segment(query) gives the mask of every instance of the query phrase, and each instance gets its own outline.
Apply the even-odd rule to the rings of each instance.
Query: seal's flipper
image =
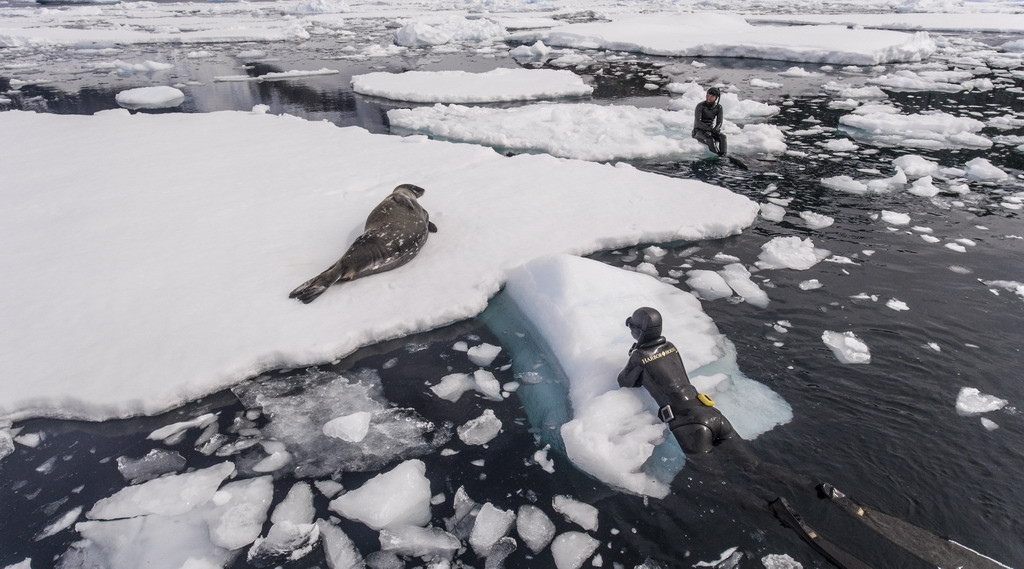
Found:
[[[1009,569],[1008,566],[974,551],[949,539],[940,536],[895,517],[864,506],[850,498],[830,484],[824,483],[817,487],[819,497],[827,499],[881,535],[927,563],[945,569],[953,569],[961,567],[976,569]]]
[[[436,233],[438,230],[437,226],[432,222],[428,222],[428,231],[431,233]]]
[[[780,497],[769,503],[772,510],[775,515],[783,525],[796,531],[803,540],[831,563],[841,569],[871,569],[871,567],[827,540],[805,522],[792,508],[785,499]]]
[[[340,261],[320,274],[304,283],[295,289],[289,294],[289,298],[296,298],[305,304],[310,303],[321,295],[332,285],[339,281],[342,267]]]

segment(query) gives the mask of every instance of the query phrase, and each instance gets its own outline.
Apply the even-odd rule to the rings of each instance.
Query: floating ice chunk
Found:
[[[250,50],[244,50],[236,54],[235,58],[236,56],[238,59],[249,60],[253,60],[262,59],[267,57],[267,53],[265,51],[256,49]]]
[[[87,514],[88,519],[103,520],[131,517],[150,514],[174,515],[186,513],[208,502],[213,496],[222,482],[236,471],[234,465],[228,461],[214,466],[188,473],[155,479],[136,486],[127,487],[107,498],[99,500]]]
[[[999,428],[998,424],[988,418],[982,417],[980,420],[982,425],[985,429],[989,431],[993,431]]]
[[[984,158],[978,157],[968,161],[965,168],[966,177],[973,180],[988,181],[999,181],[1007,179],[1009,177],[1007,173],[995,166],[988,160]]]
[[[761,558],[761,562],[765,569],[803,569],[802,565],[787,554],[769,554]]]
[[[335,418],[327,422],[322,429],[323,433],[328,436],[338,438],[345,441],[356,443],[361,442],[365,437],[369,430],[372,415],[370,412],[363,411]]]
[[[438,18],[427,16],[410,21],[397,31],[395,35],[395,43],[400,46],[413,47],[420,47],[434,45],[439,45],[453,41],[458,42],[502,39],[508,35],[504,27],[496,21],[486,18],[469,19],[462,16],[452,16]]]
[[[981,393],[977,388],[969,387],[963,387],[958,394],[956,402],[956,409],[958,413],[963,416],[972,416],[999,410],[1008,405],[1008,401],[995,396]]]
[[[870,363],[870,352],[868,346],[856,337],[854,333],[850,331],[843,333],[831,331],[825,331],[822,335],[822,340],[833,352],[840,362],[846,364],[866,364]]]
[[[452,555],[463,545],[458,538],[442,529],[432,527],[401,526],[382,529],[379,536],[381,550],[399,555],[411,557],[418,557],[428,560],[432,558],[451,559]]]
[[[492,372],[480,369],[473,373],[474,388],[486,398],[495,401],[502,401],[500,382],[496,378]]]
[[[421,21],[413,21],[406,24],[396,32],[394,41],[398,46],[415,47],[419,47],[445,44],[452,40],[452,36],[444,30]]]
[[[897,168],[903,170],[907,177],[911,179],[915,179],[927,176],[934,176],[938,171],[940,166],[936,163],[918,155],[910,154],[899,157],[893,160],[893,165]]]
[[[32,448],[36,448],[45,438],[45,433],[41,432],[29,433],[21,434],[13,438],[15,442],[20,445]]]
[[[273,524],[265,539],[257,539],[248,552],[248,560],[252,562],[257,559],[257,566],[264,566],[286,560],[296,560],[309,553],[319,538],[320,528],[313,523],[315,512],[312,492],[308,484],[300,482],[293,485],[286,497],[275,509],[271,517]]]
[[[116,102],[121,106],[130,109],[150,109],[171,108],[179,106],[185,100],[185,94],[177,88],[166,86],[156,86],[131,89],[119,92],[115,97]]]
[[[13,438],[8,430],[0,428],[0,460],[2,460],[13,453],[15,449]]]
[[[314,482],[315,487],[328,499],[332,499],[345,489],[342,484],[333,480],[319,480]]]
[[[571,53],[559,57],[548,62],[548,64],[554,67],[584,67],[592,64],[596,61],[591,57],[585,54]]]
[[[952,242],[944,244],[944,247],[957,252],[964,253],[966,252],[966,249],[962,244]]]
[[[220,82],[266,82],[292,80],[298,78],[338,74],[339,70],[327,68],[322,68],[315,70],[307,70],[299,69],[276,72],[270,72],[255,76],[245,75],[223,76],[215,76],[213,81]]]
[[[642,262],[635,268],[636,272],[657,278],[660,276],[656,267],[654,264],[647,262]]]
[[[897,172],[893,177],[878,179],[856,180],[849,176],[844,175],[821,179],[822,184],[833,189],[855,194],[882,193],[889,193],[903,188],[907,182],[907,178],[905,174],[901,169],[897,168]]]
[[[782,72],[778,73],[780,76],[789,77],[805,77],[818,76],[822,74],[818,73],[806,71],[804,68],[798,66],[793,66]]]
[[[482,367],[490,366],[493,361],[502,350],[500,346],[490,345],[492,344],[484,343],[468,349],[467,355],[471,362],[475,365]]]
[[[894,298],[893,298],[886,302],[887,307],[897,312],[901,311],[905,311],[909,310],[909,306],[904,302]]]
[[[810,290],[815,290],[823,287],[823,285],[816,279],[809,279],[811,280],[802,281],[798,286],[800,289],[805,291]]]
[[[899,226],[910,224],[911,218],[909,214],[895,212],[887,210],[882,210],[880,218],[883,222],[890,225]]]
[[[1024,283],[1016,281],[1002,280],[988,280],[983,282],[986,286],[1000,288],[1007,290],[1014,293],[1023,298],[1024,298]]]
[[[759,308],[764,308],[768,305],[769,301],[767,294],[756,284],[750,278],[750,272],[740,263],[733,263],[718,272],[734,292],[739,296],[743,298],[745,302],[749,303]]]
[[[254,472],[263,473],[267,473],[277,471],[291,463],[292,457],[290,453],[285,450],[275,450],[266,457],[252,467]]]
[[[554,465],[554,461],[547,456],[550,449],[550,445],[546,445],[543,449],[538,450],[534,453],[533,458],[534,462],[538,464],[545,472],[554,473],[555,470]]]
[[[596,539],[582,532],[570,531],[557,536],[551,544],[551,548],[557,569],[579,569],[583,564],[597,549],[600,544]]]
[[[756,263],[757,267],[761,269],[780,269],[787,268],[799,270],[809,269],[830,255],[830,251],[816,248],[810,238],[801,239],[795,236],[787,236],[785,237],[776,237],[761,246],[761,252]]]
[[[907,191],[912,194],[923,197],[934,197],[941,191],[933,183],[933,178],[930,176],[925,176],[915,181]]]
[[[259,537],[267,517],[267,511],[273,499],[273,481],[269,475],[256,478],[228,483],[215,494],[210,502],[212,509],[201,512],[209,526],[209,536],[214,544],[227,550],[235,550],[250,544]]]
[[[350,12],[352,9],[346,2],[339,0],[301,0],[289,11],[296,14],[333,14]]]
[[[829,216],[809,211],[804,211],[799,214],[801,218],[810,229],[820,229],[832,226],[835,219]]]
[[[598,510],[593,506],[576,500],[564,495],[556,495],[552,501],[552,505],[555,511],[561,514],[569,521],[576,524],[589,531],[596,531],[598,527]]]
[[[926,234],[922,234],[924,235],[921,235],[922,240],[923,240],[929,243],[937,243],[941,241],[942,240],[938,238],[931,235]]]
[[[777,89],[783,87],[782,83],[773,82],[758,78],[752,78],[749,82],[751,86],[756,88]]]
[[[649,246],[643,250],[644,260],[651,263],[656,263],[665,257],[667,253],[665,249],[655,246]]]
[[[313,368],[300,375],[245,382],[232,389],[248,409],[262,409],[268,421],[261,429],[262,438],[283,443],[291,455],[295,474],[301,478],[326,478],[340,472],[377,470],[398,460],[423,455],[436,448],[425,436],[436,428],[413,410],[393,407],[384,396],[380,377],[375,370],[360,370],[338,374]],[[372,413],[369,429],[364,438],[357,443],[326,435],[323,428],[330,420],[362,412]]]
[[[972,118],[958,117],[939,111],[932,111],[915,115],[894,114],[890,112],[878,112],[877,108],[869,108],[861,107],[851,114],[840,117],[840,127],[856,140],[873,144],[937,149],[948,148],[988,148],[992,146],[991,140],[978,134],[985,126],[982,122]]]
[[[217,420],[217,415],[213,413],[208,413],[191,420],[180,422],[165,426],[150,433],[147,437],[148,440],[166,440],[182,432],[192,428],[203,428],[211,424]]]
[[[541,508],[527,504],[519,507],[516,523],[517,532],[531,551],[535,554],[540,553],[553,539],[556,529],[554,524]]]
[[[32,541],[39,541],[57,534],[73,525],[80,517],[84,508],[80,506],[67,512],[44,528],[41,532],[34,537]]]
[[[565,442],[567,456],[579,467],[597,478],[612,485],[639,494],[662,497],[668,493],[668,485],[643,471],[644,464],[654,451],[654,447],[665,440],[665,427],[653,414],[645,411],[645,406],[636,393],[629,390],[608,391],[592,399],[584,409],[578,411],[574,419],[561,427],[562,438]]]
[[[869,193],[885,193],[899,190],[903,188],[907,182],[907,178],[905,174],[901,169],[897,168],[895,175],[889,178],[876,179],[870,180],[866,182],[867,189]]]
[[[502,427],[502,422],[496,417],[491,409],[486,409],[481,416],[471,420],[457,429],[458,436],[465,443],[469,445],[483,445],[490,441],[497,436]]]
[[[827,187],[840,191],[856,194],[866,194],[868,191],[867,185],[862,182],[858,181],[847,175],[841,175],[822,179],[821,183]]]
[[[117,458],[117,468],[125,480],[133,484],[154,479],[165,474],[182,470],[186,464],[186,460],[179,453],[162,449],[153,449],[144,456],[138,459],[134,459],[124,456]]]
[[[591,95],[594,88],[586,84],[580,76],[570,71],[546,69],[519,69],[499,68],[483,73],[473,73],[455,70],[437,71],[409,71],[402,73],[391,73],[377,72],[354,76],[352,80],[352,87],[356,93],[395,100],[425,103],[473,103],[534,100],[561,97],[579,97]]]
[[[474,389],[476,384],[472,376],[464,373],[457,373],[447,375],[441,378],[441,382],[435,385],[430,388],[433,393],[440,398],[453,402],[458,401],[465,392]]]
[[[522,45],[510,50],[509,55],[513,58],[520,62],[533,61],[539,61],[548,57],[552,51],[551,47],[546,46],[543,42],[538,40],[531,45]]]
[[[363,569],[365,565],[364,561],[351,539],[338,527],[325,520],[318,520],[317,523],[324,548],[326,563],[329,569]]]
[[[392,528],[407,525],[424,526],[430,521],[430,484],[425,475],[426,467],[422,461],[413,459],[405,461],[388,471],[377,475],[359,488],[351,491],[337,498],[330,503],[330,509],[347,518],[359,521],[374,529]]]
[[[6,569],[32,569],[31,564],[32,558],[27,558],[22,561],[6,567]]]
[[[831,140],[822,144],[827,149],[834,152],[849,152],[857,149],[858,147],[853,141],[845,138],[841,139]]]
[[[931,91],[951,93],[959,92],[969,88],[959,83],[974,76],[969,72],[934,72],[924,71],[919,74],[911,70],[904,69],[889,74],[867,79],[868,83],[881,86],[894,91]]]
[[[212,542],[209,529],[203,521],[192,516],[178,516],[170,517],[151,515],[111,521],[90,521],[78,523],[75,527],[84,539],[73,544],[63,557],[65,567],[102,567],[106,569],[133,569],[141,567],[152,569],[210,569],[226,565],[231,557],[228,551]]]
[[[698,294],[701,299],[709,301],[731,296],[734,293],[724,278],[718,273],[714,271],[704,270],[691,270],[686,273],[688,277],[686,283]]]
[[[477,515],[469,539],[469,543],[478,556],[483,557],[490,555],[492,547],[503,537],[507,535],[515,521],[515,512],[508,510],[502,510],[489,503],[485,503]]]
[[[519,152],[542,152],[560,157],[596,161],[633,160],[705,155],[709,150],[692,136],[693,109],[680,112],[630,106],[579,103],[574,104],[536,104],[507,108],[475,107],[460,105],[441,105],[388,111],[389,120],[396,133],[418,133],[453,141],[464,142]],[[787,150],[784,133],[774,124],[748,124],[741,127],[727,121],[722,130],[729,136],[730,150],[738,154],[781,153]]]
[[[848,99],[885,99],[889,96],[877,86],[871,86],[855,87],[848,84],[834,81],[831,81],[822,86],[824,90],[832,93],[839,98]]]
[[[462,352],[467,352],[469,348],[468,343],[464,341],[459,341],[452,345],[452,350]]]
[[[777,222],[782,221],[786,213],[785,208],[772,203],[765,203],[760,205],[760,213],[761,217],[767,220]]]

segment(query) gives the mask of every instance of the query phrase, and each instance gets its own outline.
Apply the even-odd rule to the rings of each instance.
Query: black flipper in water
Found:
[[[953,541],[930,532],[893,516],[863,506],[836,489],[830,484],[824,483],[818,486],[819,497],[827,499],[881,535],[922,560],[941,569],[1011,569],[1010,567],[983,555]]]
[[[803,540],[831,563],[841,569],[872,569],[870,566],[835,545],[823,537],[806,523],[792,508],[785,499],[780,497],[769,503],[771,509],[782,524],[794,530]]]

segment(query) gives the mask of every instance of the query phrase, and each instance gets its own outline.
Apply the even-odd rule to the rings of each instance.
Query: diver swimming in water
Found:
[[[691,136],[708,146],[709,150],[720,156],[725,156],[727,152],[727,137],[720,132],[724,121],[724,112],[720,102],[721,92],[716,86],[707,90],[706,99],[696,106],[694,125]]]

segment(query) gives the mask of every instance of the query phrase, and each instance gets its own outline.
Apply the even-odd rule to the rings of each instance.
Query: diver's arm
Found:
[[[719,105],[716,113],[715,122],[714,126],[712,130],[716,133],[720,131],[724,121],[724,112],[723,108]]]
[[[622,387],[639,387],[641,384],[641,378],[643,367],[639,365],[635,365],[631,362],[618,374],[618,384]]]

